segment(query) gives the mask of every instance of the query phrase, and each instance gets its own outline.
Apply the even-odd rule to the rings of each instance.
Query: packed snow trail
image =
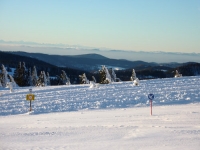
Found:
[[[139,86],[134,86],[133,82],[130,81],[126,82],[117,82],[109,84],[101,85],[97,85],[99,86],[91,89],[89,84],[85,85],[69,85],[59,86],[37,87],[32,87],[33,94],[35,94],[35,99],[32,103],[33,114],[49,113],[53,112],[57,112],[76,111],[86,109],[98,109],[121,108],[135,107],[141,106],[145,106],[149,105],[148,94],[150,93],[154,94],[155,98],[152,105],[184,104],[187,103],[191,103],[200,102],[200,76],[194,76],[192,77],[171,78],[148,80],[141,80]],[[13,89],[14,93],[10,93],[9,89],[0,89],[0,115],[8,115],[23,114],[28,112],[29,108],[29,101],[26,100],[26,96],[29,92],[30,87],[19,87]]]
[[[155,106],[153,110],[153,116],[150,116],[149,111],[149,107],[142,107],[126,108],[110,109],[88,110],[75,111],[71,112],[51,113],[35,115],[24,114],[18,115],[0,116],[0,149],[5,150],[103,150],[101,149],[110,150],[187,150],[199,150],[200,144],[200,103],[194,103],[196,104],[173,105]]]

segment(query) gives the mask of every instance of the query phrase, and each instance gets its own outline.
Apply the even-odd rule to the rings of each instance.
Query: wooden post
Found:
[[[31,99],[30,102],[30,111],[32,111],[31,104]]]
[[[151,110],[150,113],[152,116],[152,100],[150,100],[150,106]]]

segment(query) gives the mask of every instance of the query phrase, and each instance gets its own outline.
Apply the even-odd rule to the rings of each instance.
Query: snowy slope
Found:
[[[75,111],[85,109],[97,109],[120,108],[124,108],[138,106],[144,106],[149,105],[148,94],[152,92],[155,96],[154,105],[173,104],[200,102],[200,79],[199,75],[194,77],[170,78],[166,79],[146,80],[141,81],[139,86],[134,86],[132,82],[122,82],[114,83],[106,85],[100,85],[95,88],[90,88],[90,85],[79,85],[61,86],[39,87],[33,87],[32,90],[36,97],[34,102],[32,102],[32,106],[35,114],[55,112]],[[29,108],[29,101],[26,101],[26,96],[29,92],[29,86],[24,88],[16,88],[13,93],[10,93],[9,89],[5,90],[1,90],[0,105],[0,115],[21,114],[26,113]]]
[[[8,89],[0,89],[0,150],[91,150],[161,150],[189,150],[199,150],[200,144],[200,76],[196,77],[189,77],[149,80],[140,81],[140,86],[134,86],[132,82],[127,82],[115,83],[107,85],[100,85],[96,88],[90,88],[90,85],[51,86],[51,87],[32,88],[37,100],[33,101],[33,112],[28,114],[29,102],[25,100],[26,93],[29,93],[29,88],[16,88],[12,94]],[[150,115],[149,101],[147,97],[150,92],[156,96],[153,102],[153,116]]]

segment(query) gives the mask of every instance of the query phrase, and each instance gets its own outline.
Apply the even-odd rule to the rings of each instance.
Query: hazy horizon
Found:
[[[165,52],[159,51],[155,52],[147,51],[135,51],[119,50],[105,49],[95,48],[77,45],[66,45],[61,43],[59,44],[55,44],[37,43],[33,42],[17,41],[8,41],[0,40],[0,50],[3,51],[20,51],[32,53],[41,53],[53,55],[73,55],[90,54],[94,53],[95,54],[99,54],[112,59],[124,59],[132,61],[143,61],[147,62],[166,63],[175,62],[179,63],[192,62],[199,62],[200,64],[200,53],[191,53],[171,52]]]

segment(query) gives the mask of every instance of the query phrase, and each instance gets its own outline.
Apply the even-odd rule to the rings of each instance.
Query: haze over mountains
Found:
[[[19,42],[6,41],[0,40],[0,50],[5,51],[19,51],[30,52],[41,53],[57,55],[72,55],[93,54],[98,54],[113,59],[124,59],[132,61],[143,61],[148,62],[163,63],[178,62],[176,63],[195,62],[199,62],[200,64],[200,53],[193,53],[187,52],[189,53],[169,52],[164,52],[160,51],[156,52],[149,52],[141,50],[142,51],[136,51],[116,50],[111,50],[104,48],[96,48],[77,45],[54,44],[45,44],[30,42],[19,41]]]
[[[150,67],[154,67],[155,68],[159,66],[159,70],[167,70],[183,65],[183,63],[162,63],[162,64],[151,62],[153,63],[150,63],[142,61],[130,61],[122,59],[111,59],[98,54],[93,54],[73,55],[51,55],[39,53],[30,53],[19,51],[15,52],[14,51],[10,52],[5,52],[8,54],[12,54],[20,56],[25,56],[27,60],[29,58],[39,60],[53,65],[59,67],[66,67],[71,68],[88,71],[98,71],[101,67],[103,65],[107,66],[108,68],[112,68],[115,70],[121,70],[130,69],[135,68],[133,69],[140,70],[145,69]]]
[[[39,75],[41,71],[48,72],[53,78],[52,85],[58,85],[59,79],[53,80],[61,74],[61,70],[63,70],[67,73],[70,78],[71,83],[76,84],[80,82],[77,79],[78,76],[86,72],[88,80],[92,80],[92,76],[94,76],[97,82],[100,82],[99,70],[101,70],[103,64],[109,69],[114,69],[116,73],[117,77],[123,81],[129,81],[133,69],[137,72],[137,77],[141,80],[146,79],[167,78],[174,77],[174,71],[177,70],[184,76],[195,76],[200,75],[200,63],[193,62],[181,63],[150,63],[142,61],[131,61],[120,59],[111,59],[98,54],[70,55],[51,55],[39,53],[29,53],[20,51],[16,52],[10,52],[0,51],[0,63],[7,67],[13,73],[11,69],[17,68],[20,62],[25,62],[27,68],[30,70],[35,66]]]

